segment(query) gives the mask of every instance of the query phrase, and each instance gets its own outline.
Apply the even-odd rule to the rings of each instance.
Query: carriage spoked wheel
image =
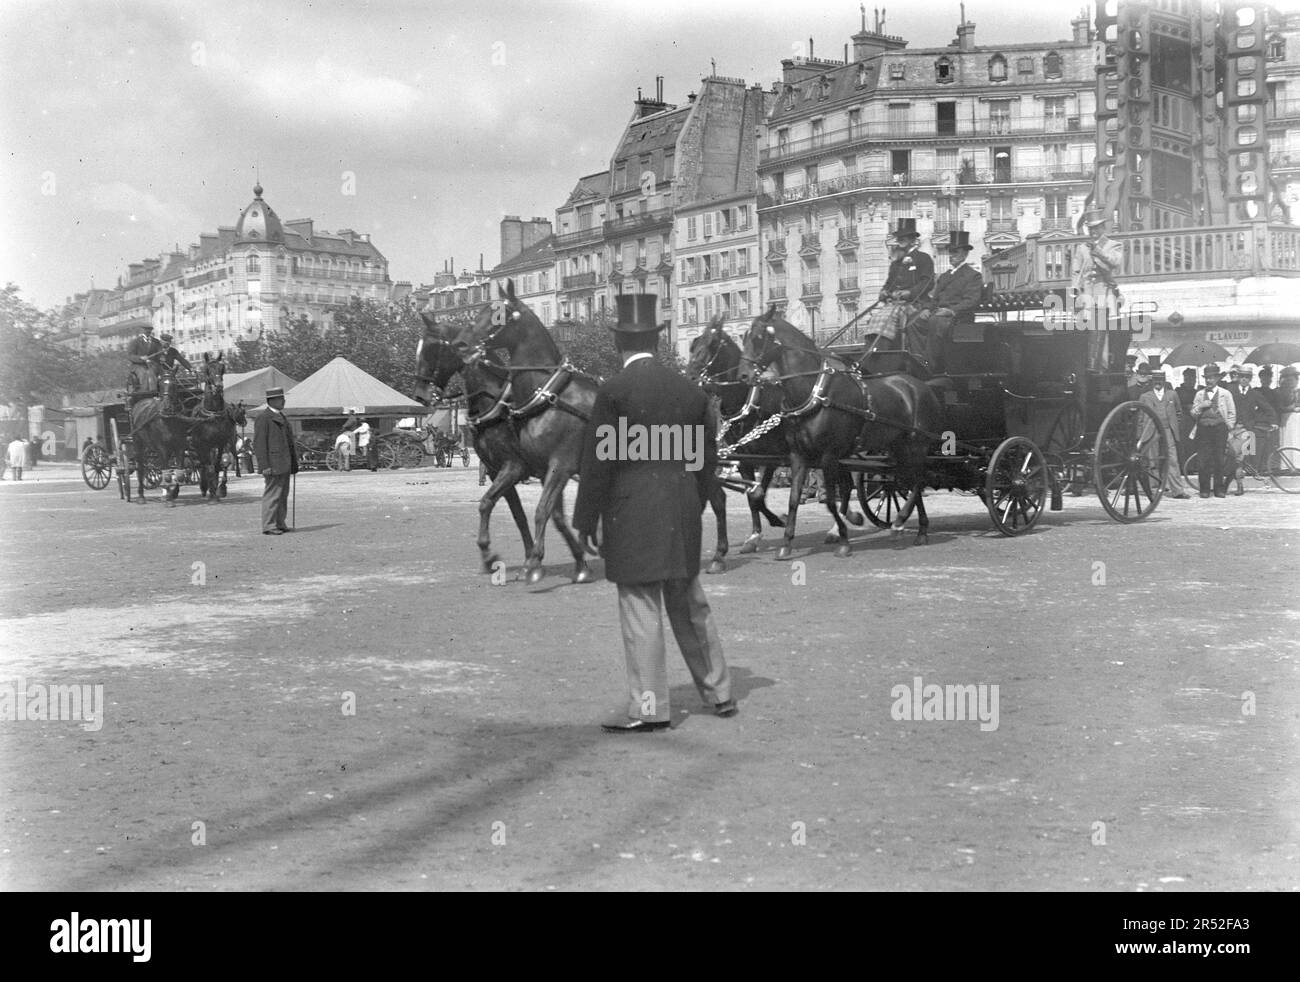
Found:
[[[868,520],[878,528],[889,529],[907,500],[907,495],[899,490],[892,482],[869,478],[864,480],[865,513]]]
[[[391,444],[387,442],[381,442],[378,447],[377,453],[378,465],[378,469],[391,469],[397,465],[397,453]]]
[[[334,449],[327,452],[325,456],[325,462],[328,469],[332,471],[339,471],[342,466],[342,457],[338,450]]]
[[[421,445],[413,441],[404,441],[398,445],[397,452],[398,464],[402,467],[417,467],[423,462],[424,452]]]
[[[113,470],[113,459],[101,444],[93,444],[83,452],[81,463],[82,474],[86,484],[93,490],[101,490],[105,488],[111,479]]]
[[[1154,511],[1161,498],[1170,462],[1170,450],[1165,433],[1153,410],[1140,402],[1128,401],[1117,406],[1107,415],[1098,431],[1094,454],[1094,481],[1098,497],[1112,519],[1123,524],[1142,520]]]
[[[995,526],[1002,535],[1013,536],[1027,532],[1036,524],[1044,509],[1052,480],[1046,456],[1030,439],[1016,436],[1003,441],[995,450],[988,464],[982,498]]]

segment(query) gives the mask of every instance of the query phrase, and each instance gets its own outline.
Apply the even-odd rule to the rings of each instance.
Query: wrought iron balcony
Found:
[[[812,233],[803,233],[801,237],[801,253],[821,253],[822,247],[820,233],[814,232]]]
[[[1092,131],[1096,122],[1094,115],[1056,117],[1034,116],[1001,116],[953,121],[921,120],[870,122],[761,149],[759,159],[760,165],[841,149],[855,143],[957,138],[1036,137],[1053,134],[1084,134]]]
[[[787,287],[783,284],[769,286],[768,293],[769,299],[785,299],[787,296]]]
[[[620,235],[664,225],[671,224],[672,210],[665,208],[603,222],[603,229],[606,236]]]
[[[554,249],[574,248],[584,244],[599,242],[603,237],[603,230],[601,224],[574,232],[564,233],[556,236],[553,246]]]
[[[841,294],[860,292],[861,288],[859,280],[857,276],[839,277],[839,288],[838,292]]]
[[[767,238],[765,249],[766,253],[770,259],[775,258],[783,258],[786,254],[786,247],[784,237]]]
[[[596,272],[586,272],[563,277],[562,282],[562,289],[566,290],[589,289],[600,285],[600,274]]]
[[[837,237],[836,249],[847,250],[856,249],[860,244],[860,240],[856,227],[840,228]]]
[[[801,297],[818,297],[822,296],[822,290],[820,282],[817,280],[804,283],[801,287]]]

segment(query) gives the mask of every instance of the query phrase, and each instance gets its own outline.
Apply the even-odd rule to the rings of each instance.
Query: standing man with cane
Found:
[[[292,479],[299,469],[292,427],[283,413],[285,401],[283,388],[266,389],[267,410],[256,419],[254,429],[254,451],[262,470],[265,481],[262,503],[262,534],[277,535],[293,530],[285,524]]]

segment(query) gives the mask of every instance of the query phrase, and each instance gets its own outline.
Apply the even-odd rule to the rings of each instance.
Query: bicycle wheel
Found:
[[[1182,468],[1182,475],[1186,478],[1191,478],[1197,476],[1198,453],[1194,452],[1185,459]]]
[[[342,466],[340,455],[337,450],[330,450],[325,456],[325,462],[329,470],[335,471],[339,471]]]
[[[1270,455],[1268,463],[1268,476],[1275,486],[1287,493],[1300,493],[1300,449],[1291,447],[1277,449]]]

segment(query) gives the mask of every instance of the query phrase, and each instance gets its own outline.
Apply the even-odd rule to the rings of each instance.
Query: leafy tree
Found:
[[[590,373],[607,379],[618,373],[623,366],[614,343],[614,335],[609,327],[615,322],[611,315],[605,314],[589,321],[559,321],[552,330],[561,348],[578,367]],[[664,365],[682,373],[686,370],[668,344],[668,336],[665,330],[660,335],[656,358]]]
[[[22,411],[28,406],[54,400],[56,394],[67,389],[77,354],[49,340],[48,335],[56,332],[59,326],[57,316],[52,312],[43,312],[19,296],[19,287],[9,282],[0,293],[0,402],[15,403]]]

